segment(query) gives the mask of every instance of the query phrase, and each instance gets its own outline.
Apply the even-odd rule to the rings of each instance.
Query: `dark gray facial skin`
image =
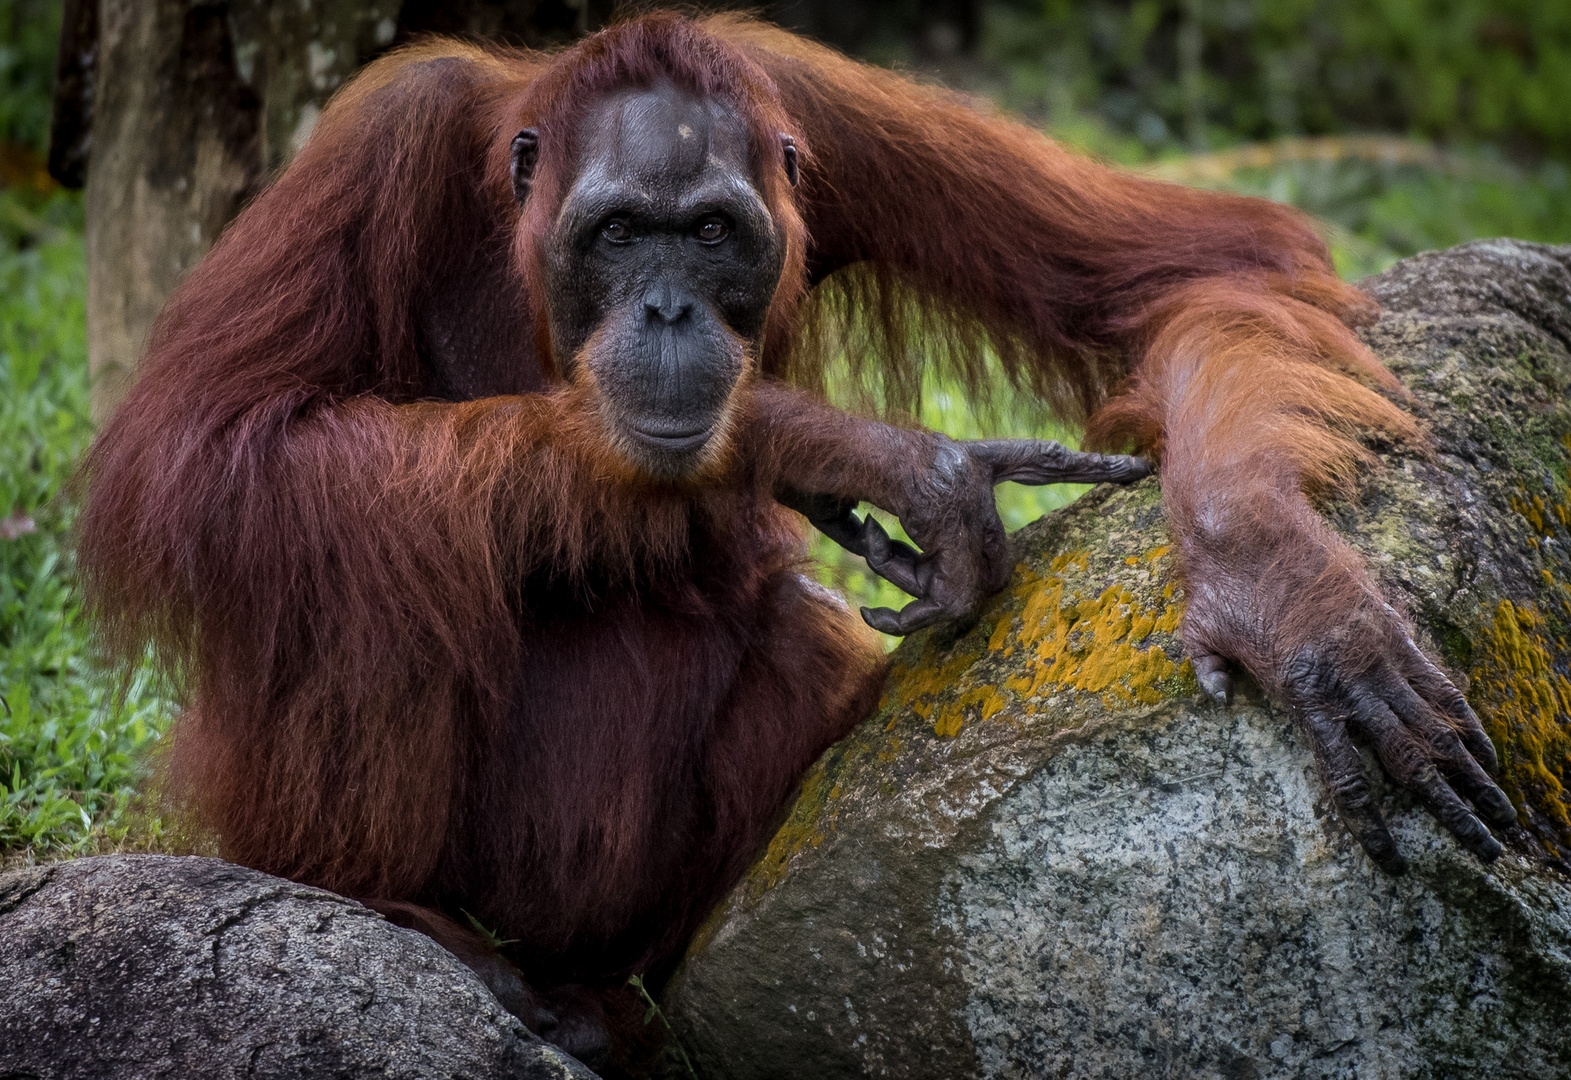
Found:
[[[576,178],[566,195],[544,247],[548,316],[554,351],[574,375],[581,364],[594,381],[611,440],[635,467],[652,475],[678,479],[699,470],[723,441],[728,407],[748,366],[782,270],[785,243],[750,175],[748,131],[731,109],[722,103],[698,99],[666,83],[611,94],[588,111]]]

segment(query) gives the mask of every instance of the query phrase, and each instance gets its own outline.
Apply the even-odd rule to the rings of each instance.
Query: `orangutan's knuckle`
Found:
[[[969,457],[963,449],[951,440],[946,439],[939,443],[934,455],[930,472],[930,482],[935,493],[944,496],[949,496],[962,489],[971,472]]]
[[[1329,786],[1338,804],[1349,810],[1359,810],[1368,806],[1372,799],[1363,775],[1356,768],[1349,768],[1329,778]]]

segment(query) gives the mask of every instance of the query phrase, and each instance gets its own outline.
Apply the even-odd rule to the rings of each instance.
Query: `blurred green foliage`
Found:
[[[1004,0],[985,9],[983,53],[1008,73],[1008,103],[1060,123],[1091,113],[1152,147],[1181,142],[1196,150],[1236,141],[1355,131],[1385,131],[1456,142],[1487,140],[1557,156],[1571,155],[1571,8],[1565,0],[1037,0]]]
[[[1351,280],[1386,269],[1400,258],[1481,238],[1508,236],[1550,243],[1571,243],[1571,170],[1557,159],[1529,165],[1515,164],[1487,146],[1462,154],[1443,153],[1426,144],[1394,139],[1328,139],[1300,140],[1200,156],[1161,156],[1141,167],[1160,177],[1269,198],[1299,207],[1321,221],[1339,272]]]
[[[0,142],[20,143],[41,157],[47,152],[50,111],[50,99],[61,16],[61,0],[0,0]]]

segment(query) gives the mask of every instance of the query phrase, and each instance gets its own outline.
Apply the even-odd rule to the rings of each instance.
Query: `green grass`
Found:
[[[65,195],[42,201],[0,191],[0,519],[6,523],[0,534],[0,848],[44,854],[88,851],[125,842],[132,819],[133,795],[150,749],[166,726],[172,709],[153,692],[145,675],[134,678],[123,694],[94,663],[91,636],[74,587],[69,537],[73,508],[62,492],[93,431],[88,415],[84,301],[85,275],[79,201]]]
[[[85,274],[79,199],[61,194],[48,199],[0,190],[0,855],[47,857],[157,841],[160,819],[139,812],[134,798],[151,754],[175,710],[144,671],[121,687],[95,665],[90,631],[73,584],[69,538],[72,510],[63,490],[93,431],[88,417],[84,309]],[[1351,278],[1374,272],[1415,251],[1484,236],[1507,235],[1552,242],[1571,242],[1571,192],[1563,165],[1521,169],[1482,152],[1427,168],[1356,160],[1286,162],[1269,168],[1240,169],[1210,183],[1293,202],[1326,219],[1338,266]],[[958,438],[1005,436],[1074,439],[1031,402],[1010,402],[998,417],[980,417],[948,386],[934,380],[926,388],[919,419]],[[868,572],[863,562],[818,536],[813,547],[824,583],[844,591],[853,604],[899,607],[909,598]],[[999,488],[999,508],[1006,525],[1013,530],[1079,495],[1083,486],[1028,488],[1010,484]],[[1088,126],[1060,133],[1107,156],[1154,168],[1190,166],[1180,158],[1153,163]],[[900,536],[897,524],[880,514],[891,532]]]

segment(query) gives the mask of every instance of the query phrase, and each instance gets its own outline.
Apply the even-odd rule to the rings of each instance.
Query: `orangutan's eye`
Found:
[[[697,231],[697,236],[700,241],[707,244],[716,244],[728,236],[729,228],[725,220],[718,216],[711,216],[704,219],[700,224]]]
[[[628,220],[624,217],[614,217],[606,222],[602,227],[601,234],[607,241],[617,244],[625,244],[635,239],[635,234]]]

